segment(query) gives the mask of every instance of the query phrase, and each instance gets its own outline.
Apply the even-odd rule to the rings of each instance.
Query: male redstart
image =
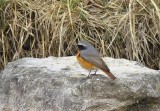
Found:
[[[77,55],[77,59],[80,65],[84,68],[90,71],[88,77],[90,74],[91,70],[96,70],[97,72],[97,69],[99,69],[106,73],[111,79],[115,80],[116,78],[110,71],[110,70],[103,60],[100,56],[99,52],[89,43],[86,41],[80,41],[78,44],[78,50],[79,48]],[[96,72],[94,73],[96,74]]]

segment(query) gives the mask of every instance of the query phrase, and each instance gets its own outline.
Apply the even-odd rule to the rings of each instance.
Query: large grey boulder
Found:
[[[34,58],[25,58],[12,62],[11,61],[0,74],[0,111],[160,111],[160,71],[153,70],[148,68],[137,62],[123,59],[104,58],[104,59],[111,71],[119,79],[112,80],[102,72],[98,71],[97,75],[92,75],[89,79],[85,76],[89,73],[80,67],[75,57],[64,57],[60,58],[52,57],[42,59]]]

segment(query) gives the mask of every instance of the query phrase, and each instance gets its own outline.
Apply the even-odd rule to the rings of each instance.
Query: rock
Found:
[[[89,73],[80,67],[75,57],[64,57],[60,58],[52,57],[40,59],[36,58],[25,58],[9,63],[1,73],[0,76],[0,110],[3,111],[68,111],[160,111],[160,71],[153,70],[148,68],[137,62],[123,59],[104,58],[107,64],[111,71],[118,79],[114,80],[114,81],[109,78],[102,72],[98,70],[97,75],[91,75],[89,79],[85,76]]]

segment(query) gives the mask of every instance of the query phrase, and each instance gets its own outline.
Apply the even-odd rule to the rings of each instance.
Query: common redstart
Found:
[[[110,71],[110,70],[103,60],[100,56],[99,52],[88,42],[86,41],[80,41],[78,44],[78,50],[79,48],[77,55],[77,59],[80,65],[84,68],[88,70],[89,70],[89,75],[87,76],[89,76],[92,70],[96,70],[97,72],[97,69],[99,69],[106,73],[111,79],[115,80],[116,78]],[[96,74],[96,72],[94,73]]]

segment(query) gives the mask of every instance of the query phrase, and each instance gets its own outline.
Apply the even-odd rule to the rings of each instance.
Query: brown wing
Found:
[[[102,59],[101,57],[97,56],[93,56],[89,55],[91,56],[82,56],[85,60],[91,63],[97,67],[103,70],[110,72],[109,68],[108,67]]]
[[[110,71],[110,70],[103,60],[102,59],[101,57],[95,56],[87,56],[83,57],[85,60],[91,63],[95,66],[99,68],[104,72],[113,80],[117,79],[116,78]]]

